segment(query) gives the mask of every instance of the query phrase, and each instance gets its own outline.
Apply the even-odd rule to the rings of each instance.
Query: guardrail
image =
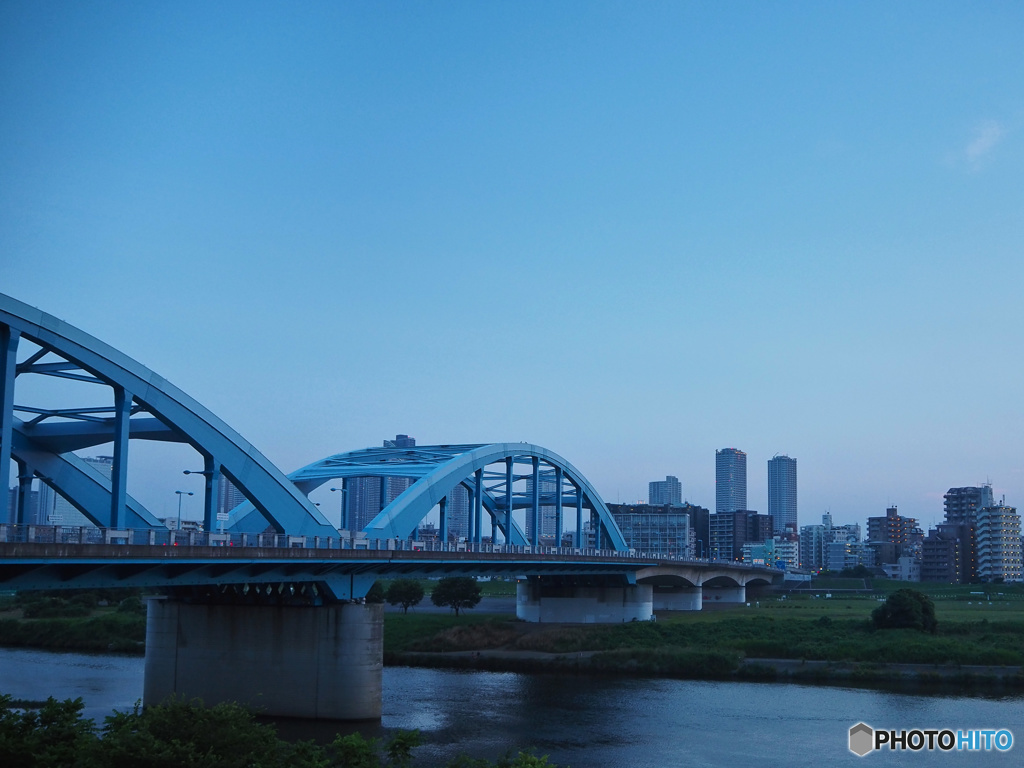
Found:
[[[673,553],[647,552],[628,550],[458,542],[443,542],[435,540],[373,539],[358,536],[308,537],[271,533],[258,534],[191,530],[180,531],[167,529],[113,529],[93,527],[0,524],[0,543],[29,543],[75,545],[110,545],[268,548],[337,550],[451,552],[488,554],[572,556],[669,561],[685,564],[716,564],[749,568],[765,567],[730,561],[719,561],[681,556]]]

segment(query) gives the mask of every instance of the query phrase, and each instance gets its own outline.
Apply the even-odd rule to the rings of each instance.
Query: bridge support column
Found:
[[[343,603],[317,607],[193,604],[154,597],[148,601],[147,638],[143,703],[152,706],[173,694],[202,700],[208,705],[234,700],[265,715],[330,720],[372,720],[381,718],[383,606]]]
[[[702,607],[702,590],[700,586],[691,587],[655,588],[653,592],[653,611],[700,611]]]
[[[709,587],[704,585],[703,590],[703,601],[705,605],[737,603],[745,603],[746,599],[746,593],[745,586]]]
[[[619,623],[637,620],[648,621],[652,618],[652,586],[642,584],[630,585],[586,586],[558,584],[545,584],[543,580],[530,579],[517,583],[517,618],[524,621],[542,623]]]

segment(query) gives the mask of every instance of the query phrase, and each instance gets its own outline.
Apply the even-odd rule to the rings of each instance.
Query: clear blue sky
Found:
[[[749,506],[766,512],[766,461],[777,452],[798,458],[801,525],[830,509],[838,522],[862,521],[892,502],[927,525],[940,517],[945,489],[989,480],[1008,503],[1024,507],[1022,365],[1024,247],[1024,5],[1016,2],[700,3],[6,2],[0,3],[0,291],[57,315],[138,358],[211,408],[287,472],[330,453],[373,445],[401,431],[422,442],[530,441],[559,452],[583,471],[608,501],[644,498],[647,481],[677,474],[689,500],[714,508],[714,450],[734,446],[748,452]],[[150,454],[132,447],[141,468],[131,490],[160,515],[172,507],[186,457]]]

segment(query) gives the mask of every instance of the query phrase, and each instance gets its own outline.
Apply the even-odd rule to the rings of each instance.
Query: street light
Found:
[[[178,511],[177,526],[176,530],[181,531],[181,521],[182,499],[183,495],[193,496],[195,494],[190,491],[187,492],[185,491],[178,490],[174,492],[178,495]]]
[[[329,489],[332,493],[337,491],[341,492],[341,503],[339,513],[339,529],[348,529],[345,518],[345,501],[347,492],[347,488],[337,488],[333,487]]]

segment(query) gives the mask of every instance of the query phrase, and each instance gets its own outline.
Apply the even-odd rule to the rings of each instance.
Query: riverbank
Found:
[[[566,654],[500,649],[496,650],[392,653],[386,655],[386,665],[536,674],[567,674],[670,678],[674,679],[758,682],[785,682],[877,686],[893,688],[965,689],[978,688],[991,692],[996,689],[1012,692],[1024,690],[1024,666],[913,664],[883,664],[863,662],[756,658],[742,658],[738,654],[718,651],[688,651],[666,648],[643,651],[627,649],[611,652],[583,651]]]

